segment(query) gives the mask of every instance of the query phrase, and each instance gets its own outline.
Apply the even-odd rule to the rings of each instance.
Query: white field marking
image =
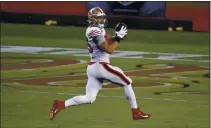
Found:
[[[208,66],[198,66],[204,68],[209,68],[210,70],[210,67]]]
[[[184,61],[197,62],[210,62],[210,60],[195,60],[181,59],[175,59],[161,58],[163,59],[159,58],[145,58],[131,57],[113,57],[115,58],[119,58],[132,59],[143,59],[156,60],[166,60],[179,61]]]
[[[25,46],[13,46],[1,45],[1,50],[4,50],[0,52],[10,52],[10,48],[11,49],[12,49],[11,51],[15,51],[19,52],[23,51],[32,53],[36,53],[37,51],[41,51],[58,50],[56,49],[63,50],[61,49],[68,50],[72,50],[81,51],[79,52],[83,51],[87,53],[88,53],[87,49],[73,48],[63,48],[47,47],[41,47]],[[129,54],[130,53],[134,53],[149,54],[149,53],[152,54],[157,54],[168,55],[172,55],[172,56],[176,54],[177,55],[178,55],[185,57],[182,55],[193,55],[199,57],[202,55],[203,56],[210,56],[208,55],[198,54],[194,54],[178,53],[165,53],[155,52],[151,52],[135,51],[130,51],[116,50],[116,52],[126,52]],[[125,53],[121,53],[123,54]],[[26,49],[27,48],[29,49]]]
[[[11,79],[14,80],[25,80],[36,79],[49,78],[63,77],[74,76],[82,75],[86,75],[86,73],[79,73],[75,75],[67,75],[53,76],[48,76],[44,77],[46,76],[42,77],[38,77],[28,78],[23,78]]]
[[[61,83],[66,81],[55,81],[57,82],[49,82],[46,84],[53,85],[64,85],[59,83],[61,82]],[[163,84],[165,84],[160,86],[172,86],[172,84],[170,83],[156,82],[154,83],[158,83],[161,84],[159,83]],[[103,85],[104,86],[111,84],[113,82],[104,82]],[[72,81],[76,81],[74,82],[81,81],[79,82],[84,81],[82,80],[70,80]],[[158,87],[156,86],[147,86],[150,87]],[[88,79],[86,79],[83,80],[87,80]],[[121,85],[120,88],[122,88]],[[143,87],[141,88],[146,88],[144,87]],[[71,81],[69,80],[68,80],[67,81]],[[85,85],[86,85],[86,84],[85,83]]]
[[[47,61],[39,62],[33,62],[36,63],[43,63],[50,62],[54,62],[56,60],[50,59],[35,59],[38,60],[45,60]],[[15,63],[18,64],[29,64],[27,63]],[[14,59],[16,59],[15,57]],[[13,58],[12,57],[12,59],[13,59]],[[32,57],[32,59],[33,59],[33,58]]]
[[[114,123],[114,122],[110,120],[111,121],[107,120],[97,120],[93,118],[87,118],[90,120],[94,122],[105,123],[107,123],[110,127],[112,124],[110,123]],[[101,126],[104,127],[108,127],[106,126]],[[97,124],[96,126],[98,126]]]
[[[187,77],[177,76],[173,76],[169,79],[177,80],[178,79],[186,79],[190,77]]]
[[[96,122],[109,123],[114,121],[101,120],[92,120],[92,121]]]
[[[34,62],[37,63],[42,63],[49,62],[53,62],[55,60],[49,59],[38,59],[41,60],[45,60],[47,61],[39,62]],[[29,64],[27,62],[24,62],[20,63],[16,63],[4,64],[2,65],[7,65],[20,64]]]
[[[23,69],[19,69],[22,70],[33,70],[44,69],[42,68],[46,69],[58,67],[62,67],[74,65],[79,64],[83,64],[87,62],[88,61],[83,60],[79,60],[78,59],[79,63],[74,64],[60,65],[56,66],[44,67],[37,68]],[[18,69],[13,69],[16,70]]]
[[[88,79],[84,79],[82,80],[72,80],[60,81],[52,82],[48,82],[47,84],[52,85],[62,85],[66,86],[64,84],[60,84],[60,82],[62,83],[63,82],[72,81],[77,82],[77,81],[81,82],[85,80],[86,80]],[[85,85],[86,85],[86,84],[85,83]]]
[[[176,73],[182,73],[193,72],[204,71],[206,69],[202,69],[200,70],[191,71],[187,71],[175,72],[167,73],[155,74],[151,74],[148,76],[157,76],[168,75],[169,74],[170,75]],[[173,76],[172,75],[172,77],[173,77]]]
[[[25,78],[21,79],[23,78],[17,79],[12,79],[15,80],[21,80],[28,79],[26,80],[32,79],[45,78],[50,78],[57,77],[61,77],[74,76],[86,75],[86,73],[78,73],[80,74],[73,75],[69,75],[63,76],[65,75],[59,76],[55,76],[47,77],[43,77],[29,78]],[[126,72],[131,72],[136,71],[149,70],[160,69],[164,69],[173,68],[174,66],[169,67],[171,66],[166,66],[168,67],[161,68],[147,69],[141,69],[133,70],[123,71]],[[81,59],[81,61],[82,61],[82,60]],[[153,65],[152,64],[152,66],[153,66]],[[44,67],[43,66],[43,68],[44,68]],[[179,73],[179,72],[178,71],[178,73]],[[133,75],[133,77],[134,77],[134,76]]]
[[[62,82],[72,81],[77,82],[78,81],[82,82],[84,80],[69,80],[65,81],[60,81],[53,82],[49,82],[46,84],[53,85],[65,86],[66,85],[62,84]],[[88,79],[83,79],[86,80]],[[61,84],[59,83],[61,82]]]
[[[25,78],[21,79],[23,78],[17,79],[12,79],[15,80],[27,80],[34,79],[45,78],[49,78],[60,77],[75,76],[86,75],[86,73],[81,73],[79,74],[73,75],[59,76],[44,77],[29,78]],[[174,72],[173,73],[169,73],[155,74],[150,74],[150,76],[158,76],[168,74],[173,74]],[[128,72],[136,71],[143,70],[154,70],[152,69],[140,69],[136,70],[129,70],[125,72]],[[181,73],[192,72],[196,72],[201,70],[197,70],[195,71],[187,71],[175,72],[177,73]],[[58,83],[56,82],[49,82],[51,86],[52,85],[56,85]],[[170,86],[173,84],[169,83],[164,83],[165,85],[163,86]],[[166,66],[168,67],[164,68],[158,68],[161,69],[174,68],[172,67]],[[161,86],[148,86],[151,87],[163,87]],[[108,88],[111,89],[120,89],[118,88]],[[149,88],[147,87],[140,87],[142,88]],[[131,76],[134,77],[140,77],[138,76]],[[76,87],[79,88],[85,88],[83,87]],[[138,88],[139,88],[139,87],[135,87]],[[202,70],[204,70],[203,68]],[[60,83],[59,85],[61,85]]]
[[[1,52],[11,52],[26,53],[36,53],[45,51],[60,50],[64,49],[65,48],[60,48],[46,47],[32,47],[18,46],[11,46],[1,45]]]
[[[111,55],[111,57],[116,58],[127,58],[142,59],[161,60],[173,60],[184,61],[203,62],[210,62],[210,60],[195,60],[191,59],[191,58],[195,57],[199,57],[208,56],[210,55],[200,54],[189,54],[171,53],[167,53],[151,52],[133,51],[127,51],[117,50],[116,52]],[[11,46],[1,45],[1,52],[9,52],[22,53],[26,53],[43,54],[47,54],[60,55],[64,55],[81,56],[89,56],[88,50],[86,49],[68,48],[61,48],[43,47],[39,47],[21,46]],[[147,54],[155,54],[159,56],[155,58],[147,58],[143,56]],[[54,52],[52,51],[58,49],[60,50],[66,50],[64,51]],[[46,51],[49,53],[38,53],[40,52],[44,52]],[[190,58],[190,59],[181,59],[185,57],[186,58]],[[52,52],[50,52],[51,50]]]
[[[144,88],[159,87],[168,86],[172,86],[172,84],[170,83],[154,82],[156,83],[160,83],[165,85],[150,86],[142,87],[143,86],[136,87],[138,86],[132,88]],[[112,88],[103,88],[103,87],[107,85],[108,84],[103,84],[103,85],[101,89],[112,90],[119,90],[123,88],[121,86]],[[50,82],[47,84],[51,85],[55,85],[57,86],[68,87],[62,84],[57,84],[57,82]],[[80,87],[72,86],[74,87],[68,86],[70,88],[77,88],[84,89],[85,88],[86,84],[84,84],[84,87]],[[24,85],[22,84],[17,82],[13,82],[12,84],[20,85]],[[8,83],[3,83],[6,84],[10,84]]]
[[[32,71],[37,69],[17,69],[19,70],[28,71]],[[10,71],[12,70],[7,70]],[[14,70],[16,70],[15,68]]]
[[[48,62],[52,62],[56,60],[50,59],[49,58]]]
[[[101,128],[107,127],[105,128],[111,127],[115,127],[110,124],[105,126],[101,125],[93,125],[92,127],[96,128],[103,127]]]
[[[154,83],[164,84],[165,85],[161,85],[157,86],[159,85],[155,86],[148,86],[144,87],[140,86],[136,87],[138,86],[132,88],[145,88],[156,87],[171,86],[173,85],[170,83],[155,82]],[[65,87],[65,85],[58,83],[60,82],[64,82],[62,81],[58,81],[56,82],[49,82],[46,84],[52,85],[61,86]],[[109,88],[101,88],[104,89],[121,89],[122,88],[120,85],[119,87]],[[103,83],[102,87],[106,86],[107,85],[112,83],[110,82],[106,82],[104,83]],[[84,87],[78,87],[72,86],[74,87],[69,86],[67,87],[74,88],[86,88]],[[82,81],[80,80],[73,80],[76,81]],[[16,84],[21,84],[19,83],[13,83]],[[86,86],[86,84],[83,85]]]
[[[145,123],[133,123],[139,125],[143,125]]]
[[[163,87],[164,86],[172,86],[172,83],[164,83]],[[161,81],[161,83],[162,83],[162,82]],[[157,86],[156,85],[156,87],[157,87]]]
[[[60,85],[62,86],[64,84],[61,84],[57,83],[61,81],[56,81],[58,82],[48,82],[49,85],[54,85],[59,86],[57,85],[61,86]]]
[[[18,107],[23,107],[25,105],[17,104],[19,105],[15,105]]]
[[[168,69],[176,67],[174,66],[168,66],[160,68],[158,67],[159,68],[148,69],[144,69],[130,70],[124,72],[132,72],[136,71],[149,70],[162,69]],[[150,65],[153,66],[155,65]]]
[[[153,98],[148,98],[136,97],[136,99],[149,100],[164,101],[180,102],[187,102],[198,103],[205,104],[209,104],[209,102],[203,101],[187,100],[183,100],[169,99]],[[77,94],[69,93],[65,93],[59,92],[61,93],[54,93],[48,92],[44,91],[46,92],[38,91],[31,91],[33,90],[21,91],[20,90],[16,92],[26,93],[35,94],[43,94],[58,95],[63,95],[72,96],[85,95],[83,94]],[[116,98],[125,99],[125,96],[111,96],[99,95],[96,97],[109,98]],[[9,92],[9,90],[1,90],[1,92]]]
[[[80,73],[82,74],[71,75],[63,76],[43,77],[30,78],[16,79],[12,79],[15,80],[24,80],[28,79],[27,80],[31,79],[46,78],[60,77],[75,76],[86,75],[86,73]],[[172,84],[170,83],[163,83],[161,82],[161,83],[165,85],[158,86],[154,86],[140,87],[134,87],[137,88],[142,88],[157,87],[168,86],[172,86]],[[58,81],[56,82],[50,82],[47,84],[52,85],[57,85],[62,86],[62,84],[57,83],[62,81]],[[161,74],[150,74],[150,76],[159,76],[165,74],[173,74],[171,73],[163,73]],[[153,69],[139,69],[137,70],[130,70],[126,72],[129,72],[143,70],[155,70]],[[159,69],[163,69],[174,68],[174,66],[168,66],[164,68],[157,68]],[[195,71],[184,71],[180,72],[176,72],[178,73],[193,72],[197,72]],[[108,89],[119,89],[122,87],[117,87],[115,88],[105,88]],[[110,83],[104,83],[103,86],[107,85],[108,84]],[[83,87],[72,87],[75,88],[85,88]],[[158,65],[167,65],[165,64],[155,64]],[[135,77],[139,77],[137,76],[132,76]],[[14,83],[17,84],[21,84],[19,83]],[[76,81],[80,81],[82,80],[78,80]],[[156,82],[156,83],[160,83],[160,82]],[[197,71],[199,71],[198,69]]]

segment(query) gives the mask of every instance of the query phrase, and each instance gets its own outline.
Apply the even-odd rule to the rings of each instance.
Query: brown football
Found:
[[[104,38],[105,38],[109,45],[110,43],[111,45],[112,41],[111,38],[113,37],[109,34],[105,34]]]

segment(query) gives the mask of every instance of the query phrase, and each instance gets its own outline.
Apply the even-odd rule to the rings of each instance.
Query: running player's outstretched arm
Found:
[[[122,40],[127,34],[127,28],[125,24],[123,23],[118,23],[116,27],[115,26],[115,30],[116,36],[112,37],[111,39],[112,43],[109,43],[105,40],[102,41],[104,42],[101,42],[99,46],[106,52],[110,54],[112,54],[114,50],[119,46],[117,45],[121,42],[119,41]]]

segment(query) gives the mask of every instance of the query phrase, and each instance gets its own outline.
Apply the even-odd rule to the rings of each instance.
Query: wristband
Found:
[[[121,38],[117,36],[113,36],[112,38],[112,42],[117,41],[119,44],[120,42]]]

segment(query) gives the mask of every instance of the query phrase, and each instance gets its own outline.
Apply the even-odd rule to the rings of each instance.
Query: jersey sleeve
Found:
[[[99,46],[104,40],[105,40],[102,32],[99,28],[96,27],[94,28],[89,31],[88,31],[87,36],[90,40],[91,38],[93,42],[94,43]]]

